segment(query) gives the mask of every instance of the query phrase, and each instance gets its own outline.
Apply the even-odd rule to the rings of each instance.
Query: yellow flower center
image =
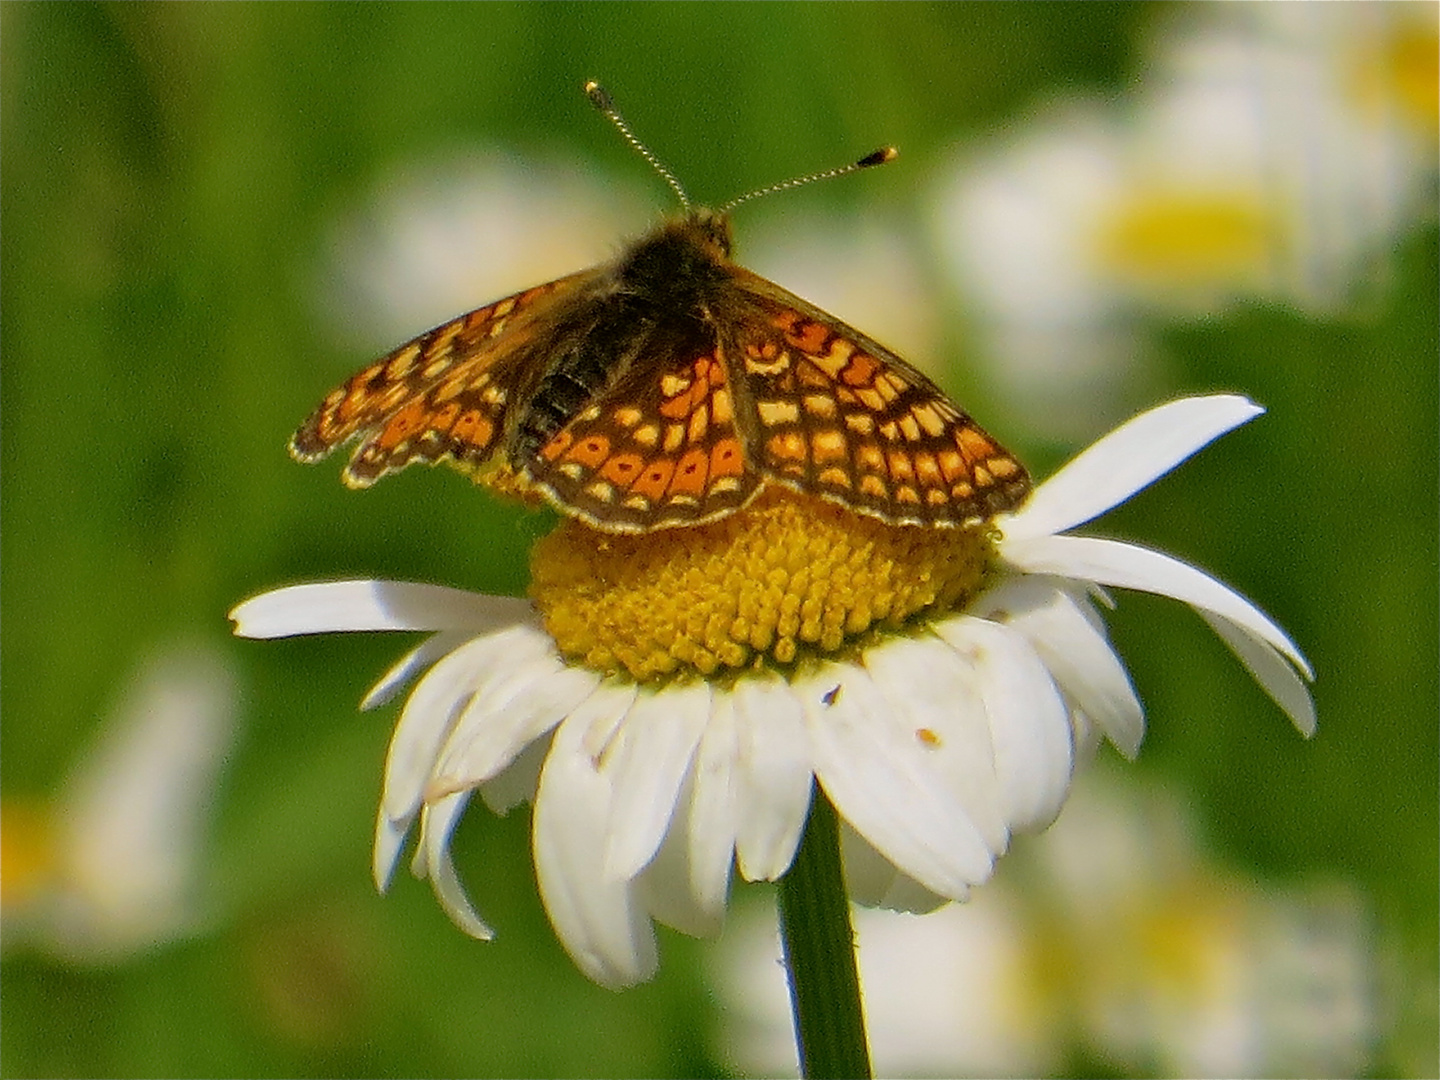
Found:
[[[1101,229],[1100,259],[1117,276],[1148,287],[1185,288],[1259,283],[1270,270],[1277,238],[1263,208],[1242,192],[1156,190],[1134,193]]]
[[[823,501],[772,487],[763,491],[749,507],[710,524],[631,535],[606,534],[570,518],[533,548],[531,593],[561,653],[588,667],[645,681],[694,671],[705,676],[767,662],[787,667],[806,657],[837,653],[876,630],[897,629],[921,612],[949,610],[964,604],[980,587],[992,548],[993,531],[985,526],[962,529],[889,526]]]

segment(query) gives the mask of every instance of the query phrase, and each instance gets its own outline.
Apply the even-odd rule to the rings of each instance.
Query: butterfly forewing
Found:
[[[363,438],[342,475],[349,487],[367,487],[380,477],[416,461],[451,461],[464,468],[480,464],[494,452],[503,432],[505,418],[532,344],[546,323],[546,314],[567,300],[592,273],[586,272],[523,291],[436,327],[365,368],[330,393],[292,437],[289,450],[297,460],[313,463],[354,438]]]
[[[1025,469],[921,373],[853,329],[765,279],[738,268],[736,273],[744,283],[750,314],[731,327],[735,377],[744,379],[753,402],[757,430],[748,447],[758,470],[790,487],[829,499],[892,524],[955,526],[1017,507],[1030,489]]]

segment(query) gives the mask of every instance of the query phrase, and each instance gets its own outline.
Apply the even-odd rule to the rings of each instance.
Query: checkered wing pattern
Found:
[[[1015,508],[1031,489],[1028,474],[1018,462],[920,372],[852,328],[765,279],[736,266],[753,311],[729,327],[732,378],[743,379],[754,410],[756,430],[746,446],[756,466],[766,477],[895,525],[957,526]]]
[[[430,330],[367,367],[333,390],[290,439],[290,454],[302,462],[315,462],[354,438],[362,440],[341,476],[349,487],[363,488],[411,463],[448,461],[467,471],[485,462],[499,446],[507,414],[531,357],[529,347],[545,330],[548,315],[566,302],[591,275],[587,271],[510,296]]]

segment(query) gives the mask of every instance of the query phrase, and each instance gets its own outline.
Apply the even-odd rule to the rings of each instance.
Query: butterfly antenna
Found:
[[[684,210],[689,211],[692,205],[685,191],[677,179],[649,148],[638,139],[617,109],[609,93],[599,84],[593,80],[585,83],[584,91],[594,107],[613,123],[633,149],[639,153],[676,193]]]
[[[848,165],[813,174],[795,178],[759,189],[729,201],[718,208],[718,213],[727,213],[741,204],[766,195],[788,190],[819,181],[850,174],[858,171],[890,162],[899,155],[895,147],[883,147]]]

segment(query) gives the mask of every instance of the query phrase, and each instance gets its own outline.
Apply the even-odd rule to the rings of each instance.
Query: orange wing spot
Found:
[[[431,414],[429,428],[439,433],[445,433],[450,429],[459,414],[459,403],[452,402],[441,407]]]
[[[708,356],[696,361],[696,370],[697,376],[706,381],[713,387],[724,385],[726,378],[723,365],[713,356]]]
[[[842,468],[831,466],[820,472],[817,479],[820,484],[849,490],[852,486],[851,478],[847,472]]]
[[[556,460],[570,448],[574,441],[573,435],[568,431],[562,430],[553,437],[541,451],[541,456],[552,463]],[[478,413],[470,413],[467,417],[471,415],[478,416]]]
[[[914,442],[920,440],[920,427],[913,415],[906,414],[899,419],[899,425],[902,432],[908,441]]]
[[[891,450],[887,456],[890,475],[897,480],[913,481],[915,473],[912,460],[907,453],[897,450]]]
[[[804,319],[792,311],[785,311],[775,317],[774,322],[783,332],[787,341],[798,349],[810,354],[820,354],[830,334],[824,326],[816,322]]]
[[[660,433],[658,426],[654,424],[646,424],[632,431],[631,437],[634,441],[644,447],[652,449],[659,443]]]
[[[684,454],[676,465],[674,475],[667,489],[668,495],[679,495],[702,496],[705,490],[708,473],[708,455],[704,449],[696,448]]]
[[[888,490],[884,481],[871,473],[861,477],[859,483],[859,490],[861,494],[883,499],[888,498]]]
[[[881,394],[872,388],[862,387],[855,391],[857,399],[867,408],[874,412],[879,413],[884,412],[886,403]]]
[[[643,419],[644,415],[639,409],[632,407],[622,407],[616,409],[613,415],[616,423],[625,428],[632,428]]]
[[[675,463],[672,459],[667,458],[652,461],[630,487],[629,492],[643,496],[653,501],[660,499],[665,493],[675,469]]]
[[[858,446],[856,454],[857,464],[864,470],[882,473],[885,469],[885,462],[884,457],[879,447],[872,443],[865,443]]]
[[[852,356],[840,374],[841,381],[850,386],[857,388],[871,386],[875,381],[879,368],[878,362],[872,357],[865,353],[857,352]]]
[[[603,478],[622,488],[628,487],[636,477],[643,465],[643,459],[637,454],[625,453],[612,456],[601,467],[600,474]]]
[[[968,471],[965,460],[957,451],[946,449],[939,452],[938,458],[940,468],[946,483],[953,483],[957,478],[968,477]]]
[[[908,485],[898,485],[895,491],[895,501],[915,505],[919,505],[921,501],[918,492],[912,487]]]
[[[806,457],[806,447],[804,439],[798,432],[791,431],[774,435],[766,442],[766,449],[770,457],[779,460],[804,461]]]
[[[875,430],[875,422],[873,417],[866,413],[847,413],[844,417],[844,421],[848,429],[862,435],[872,435]]]
[[[977,466],[974,471],[973,476],[973,481],[976,487],[981,488],[987,488],[993,486],[994,479],[991,473],[983,466]]]
[[[666,453],[673,453],[677,451],[685,442],[685,426],[677,423],[667,425],[664,436],[663,448]]]
[[[944,422],[940,415],[934,407],[928,404],[914,407],[911,412],[928,436],[935,437],[943,433],[944,429]]]
[[[427,413],[426,406],[423,400],[416,400],[394,415],[386,424],[377,442],[381,449],[390,450],[411,436],[422,427]]]
[[[837,429],[830,428],[818,432],[811,438],[811,449],[814,461],[818,464],[835,461],[844,461],[848,459],[847,444],[841,432]]]
[[[978,461],[983,460],[997,453],[997,448],[994,443],[976,429],[972,427],[961,427],[956,434],[956,442],[960,450],[972,461]]]
[[[575,461],[591,469],[599,468],[610,455],[611,447],[609,439],[602,435],[588,435],[576,443],[565,456],[565,461]]]
[[[1007,457],[999,457],[990,460],[987,464],[991,472],[1003,479],[1009,479],[1019,474],[1021,470],[1017,462]]]
[[[712,479],[730,476],[742,476],[745,471],[745,461],[740,443],[735,438],[725,438],[717,441],[710,453],[709,474]]]
[[[944,490],[937,488],[930,488],[926,490],[926,501],[931,505],[937,507],[943,506],[948,502],[948,498]]]
[[[476,310],[469,315],[464,321],[465,330],[472,331],[477,329],[488,320],[496,308],[493,306]]]
[[[922,484],[929,486],[939,486],[944,482],[940,468],[933,455],[926,452],[917,452],[913,458],[916,473]]]
[[[951,490],[951,494],[956,500],[963,501],[971,499],[975,493],[975,489],[969,482],[963,481],[954,485]]]

